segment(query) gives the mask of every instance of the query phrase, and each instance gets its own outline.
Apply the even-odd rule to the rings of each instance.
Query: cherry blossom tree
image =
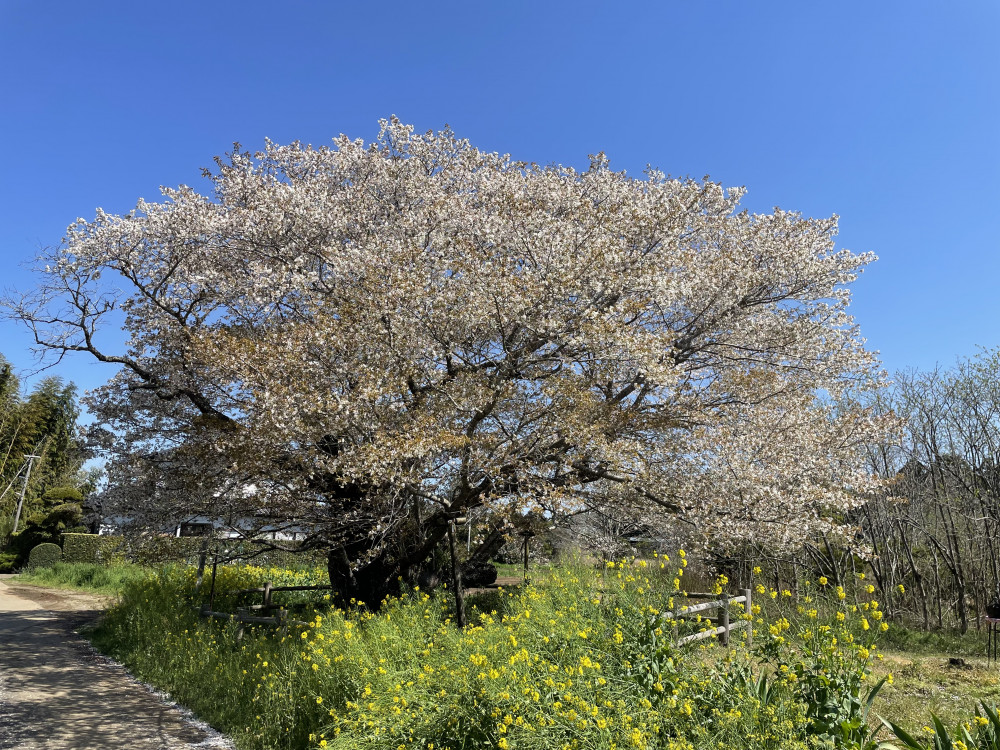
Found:
[[[560,513],[588,507],[626,509],[649,525],[685,523],[701,537],[725,541],[749,536],[780,547],[817,531],[835,531],[844,512],[862,501],[877,483],[859,454],[888,424],[859,407],[832,407],[847,389],[878,382],[877,364],[847,312],[850,284],[874,256],[835,249],[836,218],[814,219],[778,209],[761,216],[738,208],[743,191],[704,181],[671,179],[653,170],[639,179],[611,170],[602,154],[585,171],[523,163],[475,148],[449,131],[420,134],[393,118],[371,145],[342,136],[330,147],[267,144],[259,154],[237,148],[204,174],[212,188],[206,196],[187,186],[163,190],[163,203],[141,202],[124,217],[104,213],[72,224],[62,245],[39,257],[40,285],[7,305],[33,331],[40,348],[58,355],[81,350],[121,370],[88,398],[109,462],[109,498],[133,518],[162,519],[194,514],[259,520],[261,529],[294,526],[308,534],[308,545],[328,549],[331,580],[343,595],[376,602],[441,542],[450,520],[482,506],[496,513]],[[105,326],[121,325],[129,339],[119,352],[101,342]]]

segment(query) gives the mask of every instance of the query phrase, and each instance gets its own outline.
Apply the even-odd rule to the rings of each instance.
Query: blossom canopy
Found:
[[[89,398],[111,458],[109,496],[131,512],[255,514],[294,523],[342,557],[345,580],[377,565],[382,577],[398,573],[428,551],[446,520],[475,507],[559,512],[587,507],[625,508],[653,525],[681,518],[705,537],[793,543],[810,530],[828,530],[873,487],[857,451],[887,427],[859,407],[836,406],[847,389],[877,382],[876,363],[847,312],[850,284],[873,256],[834,248],[837,222],[780,210],[760,216],[738,208],[743,190],[650,172],[640,179],[612,170],[601,155],[585,170],[529,164],[477,149],[449,131],[421,134],[392,118],[371,145],[342,136],[330,147],[267,144],[260,154],[237,149],[205,174],[213,188],[207,196],[183,185],[121,217],[107,214],[71,225],[64,243],[39,258],[43,278],[37,290],[8,304],[34,329],[40,347],[58,352],[81,350],[123,367]],[[109,352],[100,343],[100,324],[117,316],[129,337],[125,351]]]

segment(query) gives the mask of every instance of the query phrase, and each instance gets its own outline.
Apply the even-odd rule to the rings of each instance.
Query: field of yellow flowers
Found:
[[[295,594],[309,624],[282,632],[268,626],[251,629],[238,641],[234,624],[200,619],[196,611],[206,592],[195,592],[195,571],[178,567],[131,583],[94,636],[97,645],[235,739],[241,748],[501,749],[623,748],[875,748],[875,720],[868,715],[872,697],[892,676],[871,677],[881,656],[875,640],[885,625],[879,606],[861,581],[848,592],[820,578],[796,602],[791,593],[756,586],[752,647],[741,630],[728,649],[711,640],[680,648],[671,645],[676,624],[680,634],[708,626],[696,616],[675,624],[672,615],[687,561],[680,555],[624,560],[598,568],[578,562],[548,569],[518,588],[471,599],[470,627],[457,629],[448,592],[432,595],[416,590],[371,610],[358,606],[345,611],[310,593]],[[247,566],[221,568],[216,585],[216,610],[240,604],[233,592],[269,581],[277,585],[324,583],[323,571],[290,571]],[[718,579],[717,593],[729,582]]]

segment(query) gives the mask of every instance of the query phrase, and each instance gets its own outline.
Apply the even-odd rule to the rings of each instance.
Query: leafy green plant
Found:
[[[117,536],[77,533],[62,533],[64,557],[65,562],[91,564],[110,563],[115,556],[121,549],[124,543],[124,537]]]
[[[30,551],[27,566],[29,570],[34,570],[40,568],[48,568],[60,561],[62,554],[62,550],[57,544],[49,543],[43,543],[36,546]]]
[[[936,715],[931,716],[932,726],[924,726],[924,733],[930,737],[926,743],[922,741],[893,722],[881,719],[884,726],[892,732],[898,743],[883,743],[883,748],[897,750],[901,749],[910,750],[1000,750],[1000,718],[996,709],[981,701],[982,714],[977,713],[972,722],[960,724],[954,733],[950,732]]]

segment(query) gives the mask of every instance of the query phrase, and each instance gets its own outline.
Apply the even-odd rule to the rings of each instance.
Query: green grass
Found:
[[[59,562],[51,567],[38,569],[18,575],[15,580],[26,583],[55,588],[74,589],[109,595],[119,595],[128,583],[148,577],[151,573],[149,569],[136,565],[123,563],[108,566],[88,563],[71,563]]]
[[[964,635],[954,630],[933,631],[929,632],[911,629],[894,624],[883,636],[881,651],[885,657],[873,666],[873,673],[877,678],[892,672],[893,682],[884,687],[873,708],[877,714],[909,730],[918,731],[931,724],[931,715],[937,715],[949,729],[970,720],[981,700],[990,705],[1000,704],[1000,664],[988,664],[986,656],[986,631],[971,630]],[[948,661],[953,658],[961,659],[965,665],[953,665]]]
[[[891,671],[893,675],[893,683],[884,687],[873,708],[876,713],[910,730],[917,730],[931,723],[931,714],[938,716],[946,726],[955,727],[961,721],[969,721],[981,699],[991,706],[1000,703],[1000,668],[995,664],[987,665],[985,657],[963,657],[966,665],[962,667],[950,666],[947,653],[927,653],[917,655],[905,652],[885,651],[883,663],[873,668],[873,674],[879,676]]]
[[[985,656],[986,630],[979,631],[972,629],[964,635],[955,629],[924,631],[900,625],[893,624],[883,637],[882,641],[884,649],[920,655],[946,655],[950,657]]]
[[[523,563],[494,563],[499,577],[523,577],[524,573]],[[528,573],[529,579],[532,573],[539,573],[541,566],[535,565],[529,565]]]

